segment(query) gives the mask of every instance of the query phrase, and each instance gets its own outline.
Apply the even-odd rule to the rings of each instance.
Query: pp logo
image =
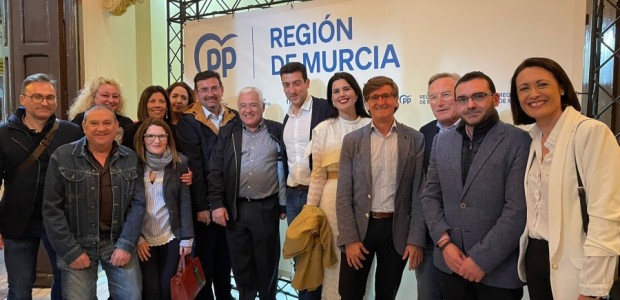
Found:
[[[208,42],[213,41],[219,44],[220,48],[209,48],[206,52],[206,70],[218,70],[221,68],[222,77],[227,77],[228,71],[232,69],[236,64],[236,51],[231,47],[223,47],[226,42],[238,36],[235,34],[229,34],[222,38],[217,35],[212,33],[208,33],[199,38],[195,46],[194,57],[195,65],[197,72],[204,71],[200,64],[200,51],[203,45]]]
[[[400,95],[399,98],[399,102],[402,104],[410,104],[412,102],[411,95]]]

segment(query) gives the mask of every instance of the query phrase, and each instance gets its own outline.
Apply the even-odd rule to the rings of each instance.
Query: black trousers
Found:
[[[206,281],[205,285],[197,297],[198,300],[227,300],[232,299],[231,292],[231,265],[226,236],[226,229],[212,221],[208,226],[201,222],[194,222],[195,240],[194,256],[198,256],[201,262],[205,276]]]
[[[257,293],[261,300],[276,300],[278,266],[280,254],[279,223],[280,208],[277,194],[261,201],[251,202],[239,199],[237,203],[237,219],[227,221],[227,235],[233,272],[239,294],[240,300],[255,300]]]
[[[163,300],[167,299],[171,299],[170,281],[176,273],[180,257],[179,250],[180,241],[175,238],[168,243],[163,245],[150,247],[150,252],[151,256],[149,260],[145,262],[139,261],[142,275],[142,299],[159,299]]]
[[[520,300],[523,296],[523,288],[510,289],[487,286],[481,283],[471,282],[467,280],[455,273],[451,274],[441,272],[441,284],[445,300],[495,300],[499,299],[506,300]]]
[[[548,241],[529,238],[525,254],[525,267],[528,290],[531,300],[553,300],[552,290],[550,283],[550,273],[549,250]]]
[[[365,288],[368,276],[375,254],[377,257],[375,288],[376,299],[395,299],[397,293],[401,282],[403,270],[407,261],[402,259],[402,257],[396,250],[393,243],[392,230],[393,219],[373,219],[371,218],[369,222],[366,236],[363,242],[364,246],[369,252],[366,258],[363,262],[363,268],[359,270],[349,266],[347,262],[346,253],[341,254],[339,282],[339,294],[343,300],[362,300],[365,293]]]

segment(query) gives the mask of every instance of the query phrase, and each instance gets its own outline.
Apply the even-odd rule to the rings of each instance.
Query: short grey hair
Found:
[[[257,94],[260,101],[264,109],[265,105],[265,101],[264,100],[262,91],[258,87],[250,86],[249,87],[245,87],[243,88],[239,91],[237,99],[239,99],[241,95],[249,93],[254,92]]]
[[[56,89],[56,81],[51,79],[52,78],[48,75],[43,73],[35,73],[25,78],[22,84],[21,93],[24,94],[27,86],[35,82],[39,82],[50,83],[54,88],[55,91]]]
[[[431,76],[428,81],[428,86],[429,86],[434,82],[439,79],[444,78],[452,78],[456,83],[461,77],[460,75],[456,73],[452,73],[442,72],[443,73],[438,73]]]

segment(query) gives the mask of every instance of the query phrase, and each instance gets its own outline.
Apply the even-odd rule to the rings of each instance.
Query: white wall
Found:
[[[87,82],[98,76],[114,78],[122,84],[123,93],[127,100],[125,114],[132,119],[136,119],[136,104],[139,95],[137,89],[137,64],[136,29],[135,6],[130,7],[123,16],[114,16],[104,11],[101,7],[101,1],[87,0],[89,1],[81,1],[81,32],[80,36],[82,79]]]

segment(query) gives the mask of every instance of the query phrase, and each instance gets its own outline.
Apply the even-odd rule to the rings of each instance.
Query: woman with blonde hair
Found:
[[[84,118],[84,112],[89,108],[96,105],[104,105],[115,112],[120,128],[134,122],[131,119],[122,115],[125,102],[125,100],[122,95],[121,86],[116,80],[102,77],[98,77],[85,84],[83,89],[82,89],[69,109],[68,114],[69,119],[74,123],[81,126]]]

